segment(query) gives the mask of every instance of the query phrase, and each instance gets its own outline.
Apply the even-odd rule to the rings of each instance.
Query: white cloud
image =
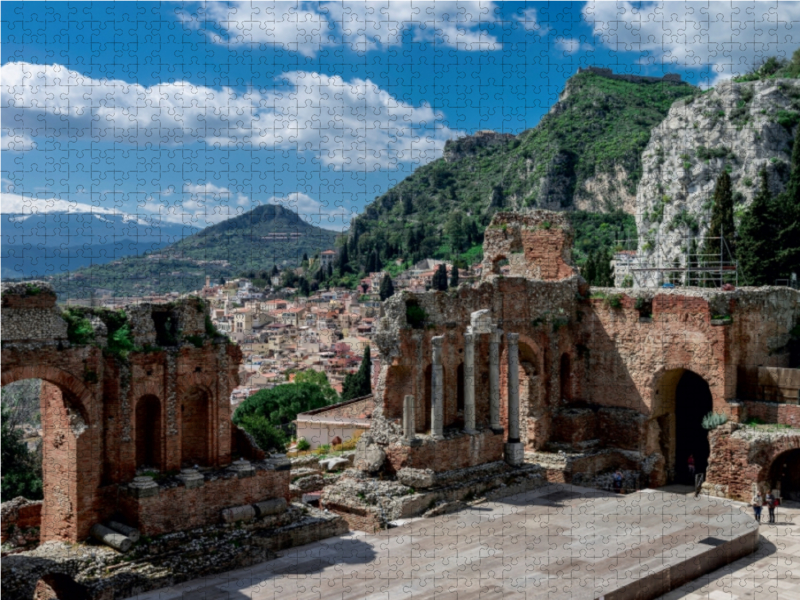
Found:
[[[444,125],[444,115],[424,104],[417,107],[400,101],[368,80],[344,78],[300,71],[285,73],[278,84],[262,91],[254,88],[240,94],[229,87],[216,89],[181,81],[147,87],[121,80],[93,79],[60,65],[39,65],[17,62],[0,66],[2,125],[5,135],[52,138],[86,139],[142,146],[177,146],[201,141],[221,148],[276,149],[315,153],[324,165],[344,169],[396,168],[399,163],[426,163],[441,154],[445,141],[460,134]]]
[[[329,206],[320,202],[301,192],[296,192],[281,196],[272,196],[266,203],[279,205],[296,212],[308,223],[326,229],[337,231],[342,231],[349,228],[350,221],[354,216],[353,212],[342,206]]]
[[[255,2],[246,0],[229,3],[209,3],[195,15],[179,12],[179,17],[188,27],[201,28],[204,20],[214,21],[224,35],[206,28],[206,33],[215,43],[234,45],[271,44],[312,57],[328,46],[347,45],[359,52],[396,46],[402,43],[404,32],[410,31],[413,42],[435,42],[440,45],[468,51],[498,50],[502,45],[494,36],[480,29],[480,23],[495,23],[497,8],[493,2],[469,1],[447,2],[438,1],[420,2],[391,1],[387,2],[327,2],[323,3],[301,2]]]
[[[538,22],[538,14],[536,8],[528,8],[521,11],[513,17],[518,21],[526,31],[536,31],[543,36],[548,34],[552,29],[546,24]]]
[[[566,38],[558,36],[554,41],[555,46],[560,50],[566,54],[574,54],[582,50],[590,50],[592,49],[591,45],[582,42],[581,39],[573,38]]]
[[[144,215],[132,215],[118,209],[106,207],[53,197],[36,197],[15,193],[11,191],[0,192],[0,214],[12,214],[30,215],[52,213],[66,213],[71,214],[86,213],[116,215],[143,225],[147,225],[151,219]],[[11,186],[4,186],[7,191]]]
[[[797,45],[795,32],[800,20],[800,2],[647,2],[634,5],[629,2],[589,2],[583,9],[583,18],[593,25],[595,38],[605,46],[616,51],[640,52],[639,64],[662,64],[668,72],[671,66],[685,68],[701,68],[709,66],[716,81],[746,72],[764,58],[774,55],[790,58]]]

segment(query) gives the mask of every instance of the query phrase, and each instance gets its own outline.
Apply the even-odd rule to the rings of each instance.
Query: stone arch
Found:
[[[787,500],[800,501],[800,448],[791,448],[780,453],[766,466],[762,469],[759,480],[764,481],[769,489],[779,489],[781,498]]]
[[[498,275],[502,273],[502,267],[507,266],[510,264],[508,257],[502,254],[493,257],[491,264],[491,272]]]
[[[663,478],[664,482],[677,481],[688,484],[694,484],[687,465],[688,457],[694,456],[696,473],[706,472],[710,455],[710,448],[707,431],[702,428],[702,417],[713,410],[713,398],[710,385],[705,377],[683,366],[662,370],[654,379],[654,400],[652,405],[649,437],[658,440],[658,451],[664,456],[666,472]]]
[[[90,597],[89,593],[85,586],[77,583],[73,578],[66,574],[62,573],[51,573],[43,576],[36,582],[32,596],[33,600],[88,600]]]
[[[413,395],[414,391],[413,388],[414,374],[412,369],[405,365],[392,365],[387,368],[385,382],[382,395],[384,416],[391,419],[402,418],[403,410],[403,398],[407,395]]]
[[[93,443],[98,436],[92,425],[93,394],[85,385],[70,373],[57,367],[35,365],[8,368],[2,371],[0,382],[3,386],[25,379],[42,379],[40,402],[42,430],[42,447],[43,499],[40,542],[53,540],[74,541],[87,537],[93,523],[92,504],[99,486],[102,468],[100,448],[101,440]]]
[[[196,465],[207,466],[210,460],[212,425],[211,419],[212,415],[212,395],[204,386],[193,386],[182,396],[180,405],[181,411],[181,464]]]
[[[526,341],[521,340],[519,344],[519,356],[520,370],[519,374],[520,392],[520,424],[521,440],[527,449],[532,450],[542,449],[547,443],[549,436],[549,416],[546,409],[546,400],[543,392],[542,377],[542,364],[540,354]]]
[[[134,427],[136,458],[136,467],[148,466],[159,468],[163,467],[162,452],[162,415],[161,402],[158,397],[152,394],[146,394],[138,399],[135,409],[135,423]]]

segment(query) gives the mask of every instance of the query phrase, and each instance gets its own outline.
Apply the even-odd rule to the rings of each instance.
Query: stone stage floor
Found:
[[[374,535],[357,532],[285,551],[278,559],[243,569],[136,596],[142,600],[189,598],[199,600],[325,599],[490,598],[548,598],[591,599],[652,598],[752,552],[758,542],[758,527],[753,518],[740,509],[741,504],[721,499],[646,490],[623,496],[574,486],[556,484],[531,492],[473,506],[469,510],[430,519],[413,519]]]

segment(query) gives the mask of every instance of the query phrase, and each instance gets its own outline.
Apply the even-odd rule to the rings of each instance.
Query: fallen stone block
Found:
[[[350,461],[347,459],[339,457],[334,457],[324,460],[320,460],[320,465],[327,470],[325,471],[332,472],[344,468],[350,464]]]

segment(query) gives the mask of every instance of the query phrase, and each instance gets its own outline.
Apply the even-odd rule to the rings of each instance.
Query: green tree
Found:
[[[459,271],[454,261],[454,263],[451,268],[451,275],[449,284],[451,288],[457,288],[459,284]]]
[[[312,369],[307,369],[296,374],[294,379],[294,383],[299,384],[303,384],[308,383],[319,387],[327,401],[331,404],[338,402],[339,398],[337,393],[332,387],[325,372]]]
[[[596,260],[596,252],[590,252],[587,257],[586,261],[583,268],[583,276],[587,283],[594,285],[596,274],[597,267]]]
[[[432,289],[440,291],[446,291],[448,287],[448,284],[446,268],[444,264],[440,264],[437,268],[432,278]]]
[[[466,242],[466,233],[463,214],[459,211],[454,211],[450,216],[445,224],[444,229],[445,234],[449,238],[452,250],[455,252],[461,252],[463,249]]]
[[[273,426],[270,422],[268,418],[260,414],[251,414],[245,416],[241,419],[240,426],[254,438],[259,448],[268,452],[275,450],[279,452],[285,451],[289,436],[283,431]]]
[[[770,197],[767,169],[762,169],[759,174],[761,180],[759,190],[755,196],[751,205],[743,215],[739,229],[739,238],[737,247],[738,261],[743,283],[750,285],[762,285],[773,284],[775,279],[779,276],[779,267],[776,255],[775,244],[780,229],[776,212]]]
[[[694,286],[698,285],[699,279],[697,272],[692,270],[700,266],[698,260],[698,246],[695,238],[692,238],[690,243],[686,260],[687,270],[688,268],[687,278],[683,285]]]
[[[791,161],[790,177],[785,189],[776,199],[776,207],[780,229],[775,243],[777,268],[780,278],[790,278],[792,273],[800,274],[800,144],[795,136]]]
[[[383,301],[394,295],[394,288],[391,276],[387,272],[384,276],[381,282],[379,290],[379,294],[381,301]]]
[[[34,500],[43,498],[42,485],[42,470],[40,457],[30,452],[22,437],[22,432],[15,425],[15,419],[10,409],[4,404],[0,410],[0,435],[2,474],[2,480],[0,486],[0,501],[4,502],[19,496]]]
[[[341,247],[338,257],[337,265],[340,273],[342,275],[350,271],[348,252],[347,245],[345,242]]]
[[[342,397],[342,401],[365,396],[372,393],[371,384],[371,365],[370,348],[368,344],[365,348],[361,364],[358,371],[354,374],[348,374],[345,379],[343,386]]]
[[[279,431],[286,439],[295,433],[294,421],[299,413],[327,406],[330,402],[323,388],[314,383],[298,382],[276,386],[267,390],[261,390],[248,398],[238,406],[233,416],[233,422],[254,435],[247,427],[246,418],[252,416],[260,416],[266,419],[269,425]]]
[[[732,189],[730,176],[727,171],[723,171],[717,179],[713,196],[713,202],[709,228],[706,234],[702,253],[708,265],[718,264],[721,254],[726,261],[735,257],[734,214]],[[725,248],[722,244],[721,236],[725,241]]]

